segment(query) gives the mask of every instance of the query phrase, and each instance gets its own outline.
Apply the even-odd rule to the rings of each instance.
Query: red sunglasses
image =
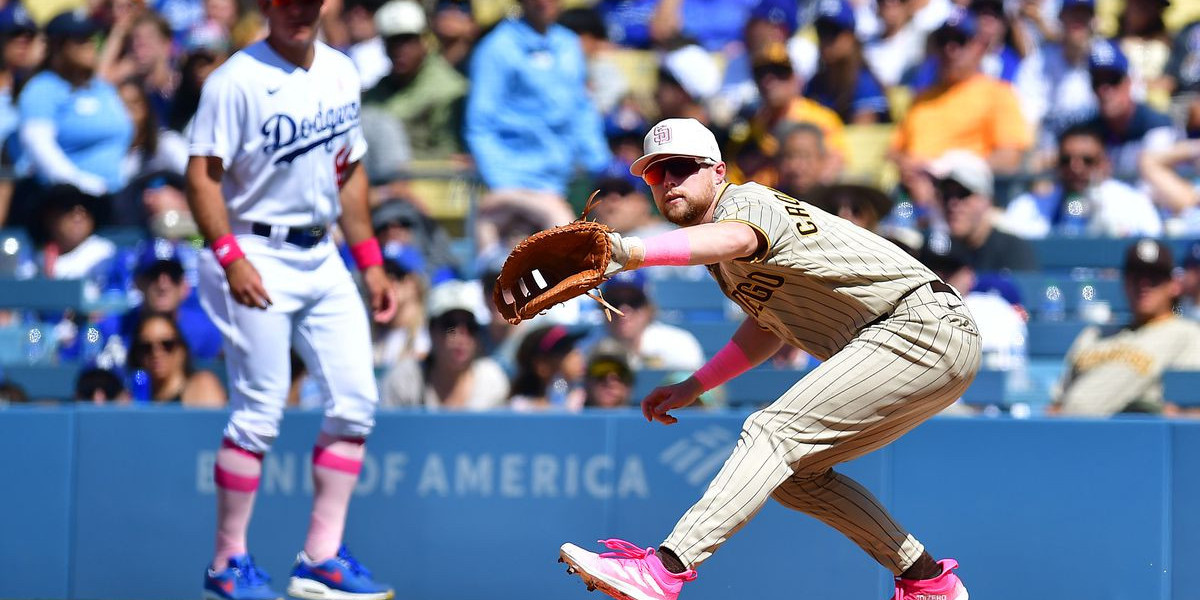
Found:
[[[688,177],[702,168],[714,166],[716,164],[708,159],[692,157],[677,157],[659,161],[652,164],[645,169],[642,176],[643,180],[650,186],[662,184],[667,173],[680,180]]]

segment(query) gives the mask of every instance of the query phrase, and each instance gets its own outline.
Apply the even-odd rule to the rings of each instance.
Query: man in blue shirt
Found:
[[[524,220],[531,217],[544,228],[574,220],[574,212],[565,199],[566,188],[580,167],[591,175],[603,170],[611,158],[603,133],[601,118],[586,94],[586,64],[577,35],[556,23],[560,8],[560,0],[521,0],[523,16],[502,21],[476,48],[470,67],[471,89],[467,103],[465,136],[480,173],[490,192],[481,199],[477,233],[481,248],[497,247],[505,236],[505,223],[518,213]]]

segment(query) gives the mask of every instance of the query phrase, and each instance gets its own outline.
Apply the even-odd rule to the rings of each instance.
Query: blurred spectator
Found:
[[[1200,93],[1200,20],[1189,24],[1177,33],[1168,62],[1164,69],[1165,75],[1170,78],[1169,84],[1173,93],[1177,95],[1188,93]]]
[[[876,0],[878,16],[882,29],[879,34],[866,43],[863,53],[867,63],[883,85],[889,87],[898,85],[904,73],[920,64],[924,56],[925,40],[925,33],[920,31],[913,19],[913,5],[917,0]]]
[[[735,53],[728,54],[720,91],[711,108],[715,122],[722,126],[727,125],[735,115],[751,109],[759,102],[759,92],[753,76],[752,60],[767,46],[785,44],[795,70],[806,80],[815,70],[817,50],[810,40],[799,36],[793,37],[798,25],[798,8],[796,0],[758,0],[751,9],[744,33],[742,47]]]
[[[821,0],[817,6],[817,16],[814,24],[819,42],[819,67],[804,89],[804,95],[835,111],[843,122],[850,124],[891,123],[889,104],[882,85],[865,60],[861,43],[855,34],[855,21],[853,9],[847,0]]]
[[[867,230],[875,231],[881,219],[890,213],[893,204],[892,199],[875,187],[864,185],[844,183],[839,183],[813,189],[810,193],[799,197],[824,211],[845,219]]]
[[[4,141],[17,129],[18,115],[13,99],[13,90],[27,80],[42,59],[44,49],[37,25],[29,16],[21,4],[11,4],[0,11],[0,142]]]
[[[696,40],[709,52],[730,52],[740,44],[743,31],[756,0],[658,0],[650,24],[650,36],[654,43],[661,46],[681,36]]]
[[[46,277],[56,279],[77,279],[95,276],[115,254],[116,248],[112,241],[95,234],[96,224],[93,208],[98,200],[81,192],[72,186],[59,184],[48,188],[42,195],[44,222],[47,238],[40,257],[41,274]]]
[[[743,122],[735,123],[731,130],[729,145],[725,152],[728,164],[728,177],[733,183],[752,180],[771,187],[779,183],[774,161],[780,150],[779,133],[789,125],[797,123],[811,123],[822,130],[829,153],[827,168],[831,171],[839,171],[848,151],[844,135],[844,125],[835,112],[799,94],[800,84],[783,45],[771,45],[754,58],[754,77],[759,89],[762,101],[755,113]]]
[[[811,123],[786,124],[780,137],[780,149],[776,161],[777,177],[776,188],[793,198],[806,199],[808,194],[819,186],[831,183],[837,180],[840,174],[830,169],[838,166],[837,161],[831,161],[823,130]]]
[[[346,53],[354,63],[359,75],[361,88],[365,91],[370,89],[391,70],[391,63],[381,35],[378,30],[375,19],[378,11],[384,4],[383,0],[344,0],[341,19],[345,27],[349,45],[346,49]]]
[[[170,24],[171,30],[178,41],[183,41],[186,33],[195,25],[204,19],[205,15],[203,3],[196,0],[149,0],[145,3],[153,10],[164,17]]]
[[[363,104],[377,105],[402,122],[412,148],[413,157],[419,159],[445,159],[463,152],[459,136],[463,98],[467,91],[467,80],[436,52],[428,49],[422,36],[426,30],[425,12],[414,0],[391,0],[375,13],[376,28],[383,40],[391,64],[390,71],[371,89],[363,95]]]
[[[237,0],[203,0],[204,14],[203,18],[192,26],[185,36],[188,46],[195,46],[198,42],[211,47],[223,41],[233,49],[238,49],[254,41],[248,39],[238,40],[239,35],[246,36],[241,30],[251,29],[259,17],[256,11],[243,11],[243,5]]]
[[[960,243],[939,243],[935,238],[921,250],[920,260],[944,281],[958,290],[979,329],[982,353],[982,368],[995,370],[1012,371],[1024,368],[1028,362],[1026,341],[1028,337],[1025,310],[995,291],[982,291],[977,285],[979,278],[970,264],[972,256]]]
[[[1200,241],[1193,241],[1186,247],[1184,256],[1181,261],[1182,265],[1182,273],[1180,278],[1181,286],[1181,294],[1179,300],[1179,314],[1194,321],[1200,322]]]
[[[1160,236],[1164,226],[1155,206],[1146,195],[1129,185],[1111,178],[1111,168],[1100,132],[1085,125],[1077,125],[1064,132],[1060,138],[1057,155],[1057,168],[1053,187],[1044,194],[1034,190],[1014,198],[1006,208],[1003,229],[1025,239],[1043,238],[1052,233],[1061,235],[1101,237]]]
[[[1170,91],[1170,82],[1165,70],[1171,51],[1171,38],[1163,18],[1164,12],[1171,0],[1125,0],[1123,9],[1119,14],[1116,40],[1125,56],[1132,57],[1129,68],[1134,98],[1152,103],[1159,108],[1166,109],[1165,100]]]
[[[963,150],[954,150],[930,164],[929,173],[934,177],[937,196],[945,208],[948,230],[953,243],[961,245],[969,266],[977,272],[1009,271],[1032,271],[1037,269],[1036,259],[1032,247],[1027,241],[993,227],[993,178],[990,168],[983,158]],[[932,239],[927,243],[937,243]]]
[[[614,43],[626,48],[647,49],[652,45],[650,30],[658,0],[599,0],[594,6],[604,17],[609,37]]]
[[[609,40],[603,17],[593,8],[575,8],[564,11],[559,19],[559,23],[579,36],[583,53],[587,62],[588,75],[587,82],[589,93],[593,103],[601,114],[606,115],[612,112],[629,90],[629,83],[613,57],[614,47]]]
[[[121,165],[133,136],[133,124],[113,85],[99,78],[95,73],[97,50],[92,38],[98,31],[97,25],[79,12],[66,12],[55,17],[46,25],[47,57],[41,69],[21,90],[17,99],[20,115],[20,142],[31,163],[36,180],[40,185],[69,184],[92,196],[103,197],[124,187]],[[98,204],[100,224],[107,224],[108,205],[106,200]],[[28,189],[23,197],[26,202],[36,202],[36,193]],[[23,199],[19,188],[17,200]]]
[[[480,43],[471,59],[471,88],[467,102],[465,136],[481,176],[489,191],[479,202],[476,234],[481,249],[500,246],[503,233],[496,220],[514,209],[527,212],[541,228],[564,224],[574,219],[574,212],[564,195],[578,165],[590,173],[598,173],[608,165],[611,156],[603,135],[601,118],[586,94],[586,65],[577,35],[556,23],[560,7],[560,0],[522,0],[522,16],[501,21]]]
[[[422,213],[412,203],[401,200],[393,200],[382,204],[372,211],[371,222],[385,256],[393,258],[403,256],[412,270],[425,273],[434,283],[453,276],[457,270],[456,260],[450,247],[450,240],[446,231],[437,221]]]
[[[643,154],[643,136],[649,127],[639,100],[631,96],[626,96],[614,111],[605,118],[604,123],[605,134],[613,157],[601,176],[624,178],[637,185],[644,184],[640,178],[632,175],[629,169],[632,163]]]
[[[659,111],[660,118],[693,118],[707,125],[710,121],[706,103],[718,90],[720,83],[720,70],[709,53],[696,45],[690,44],[663,54],[658,73],[657,85],[654,94],[654,99]]]
[[[174,98],[166,125],[174,131],[184,132],[190,124],[199,104],[200,92],[209,75],[228,57],[226,52],[204,47],[191,50],[182,58],[180,69],[180,82]]]
[[[1167,216],[1167,234],[1173,236],[1200,236],[1200,191],[1195,182],[1184,177],[1182,171],[1187,170],[1194,174],[1200,169],[1200,140],[1182,140],[1163,150],[1147,150],[1140,155],[1139,164],[1142,181],[1148,185],[1155,201]]]
[[[75,401],[98,405],[113,404],[127,404],[131,398],[120,377],[111,370],[96,368],[89,368],[81,371],[75,382]]]
[[[438,0],[435,5],[432,23],[432,31],[438,42],[441,53],[448,63],[461,73],[466,74],[468,70],[469,59],[481,30],[472,15],[470,0]]]
[[[168,315],[149,313],[142,318],[135,329],[127,365],[130,372],[144,370],[149,378],[149,398],[134,398],[155,403],[177,403],[191,407],[223,407],[228,397],[218,377],[210,371],[195,369],[192,363],[192,356],[178,324]]]
[[[1042,91],[1034,97],[1022,96],[1022,108],[1030,112],[1026,116],[1040,123],[1038,148],[1051,148],[1057,144],[1058,136],[1069,127],[1092,117],[1097,109],[1096,97],[1092,90],[1088,64],[1094,30],[1095,8],[1094,0],[1063,0],[1059,16],[1061,27],[1061,41],[1045,43],[1037,53],[1025,59],[1031,63],[1031,69]],[[1032,99],[1041,101],[1025,102]]]
[[[150,110],[146,90],[135,81],[130,80],[119,85],[118,91],[134,124],[134,139],[122,163],[123,178],[129,183],[113,197],[114,214],[110,222],[115,225],[164,227],[164,218],[176,221],[171,238],[193,237],[197,232],[183,190],[183,175],[187,160],[187,141],[177,132],[160,127],[158,115]],[[160,230],[158,235],[166,235]]]
[[[556,410],[577,411],[581,409],[585,401],[584,380],[587,360],[576,344],[588,333],[582,330],[572,330],[564,325],[551,325],[531,331],[522,340],[516,355],[516,374],[512,381],[510,407],[514,410],[525,412],[529,411]]]
[[[1117,329],[1089,326],[1080,333],[1067,353],[1061,389],[1049,411],[1066,416],[1110,416],[1117,413],[1173,413],[1175,408],[1164,404],[1160,376],[1165,369],[1200,369],[1200,324],[1174,315],[1173,308],[1181,295],[1181,283],[1173,274],[1175,264],[1169,247],[1154,239],[1141,239],[1128,247],[1123,264],[1123,282],[1132,312],[1132,321]]]
[[[614,344],[602,344],[594,348],[587,362],[584,407],[589,408],[600,408],[605,409],[631,407],[634,378],[634,374],[622,349]]]
[[[24,389],[19,385],[14,382],[8,381],[0,381],[0,406],[12,404],[27,404],[31,401]]]
[[[396,310],[392,320],[385,324],[372,321],[373,359],[376,368],[386,368],[404,359],[423,360],[428,353],[431,346],[425,307],[425,287],[423,277],[403,260],[386,259],[383,265],[396,296]]]
[[[1023,57],[1031,49],[1024,46],[1014,39],[1015,33],[1002,0],[970,0],[969,10],[976,21],[980,36],[987,46],[981,67],[984,74],[1016,85]]]
[[[1099,111],[1097,116],[1087,123],[1099,129],[1104,138],[1107,152],[1113,165],[1113,175],[1120,180],[1134,181],[1138,175],[1138,157],[1142,152],[1166,149],[1176,140],[1177,134],[1169,117],[1134,99],[1128,61],[1122,51],[1110,41],[1099,39],[1093,43],[1089,59],[1089,68],[1092,86],[1098,100]]]
[[[665,232],[675,228],[651,210],[653,204],[644,191],[625,178],[608,177],[596,181],[596,202],[590,213],[590,217],[599,222],[607,225],[623,235],[628,236],[646,237]]]
[[[127,349],[131,349],[137,324],[149,314],[166,314],[178,323],[192,356],[201,360],[216,359],[222,350],[222,336],[200,304],[185,271],[180,244],[162,239],[146,240],[138,255],[134,269],[133,280],[141,295],[141,302],[124,313],[107,317],[97,325],[101,333],[111,339],[114,335],[120,342],[121,351],[113,348],[111,341],[105,343],[104,353],[117,352],[114,359],[121,359]]]
[[[693,371],[704,363],[704,352],[699,342],[692,333],[683,328],[664,323],[656,319],[656,308],[646,291],[647,284],[646,275],[638,271],[621,273],[613,277],[602,289],[605,300],[623,312],[624,316],[614,316],[612,320],[606,323],[606,331],[597,330],[591,333],[584,346],[590,348],[606,336],[616,341],[624,348],[632,368],[639,370],[647,369]],[[660,285],[669,285],[671,281],[663,281]]]
[[[938,65],[938,82],[917,96],[896,131],[891,144],[891,156],[900,166],[902,183],[913,186],[913,179],[920,177],[926,163],[951,150],[966,150],[985,158],[993,170],[999,173],[1012,173],[1019,169],[1023,152],[1033,144],[1032,131],[1021,112],[1018,100],[1011,85],[981,73],[981,61],[986,49],[986,42],[978,35],[974,19],[969,13],[959,10],[941,27],[931,34],[930,43]]]
[[[163,17],[152,11],[140,11],[115,22],[106,39],[98,64],[97,70],[100,76],[111,83],[134,81],[144,90],[149,109],[158,123],[166,122],[170,114],[170,107],[179,84],[179,72],[173,61],[172,34],[170,25]]]
[[[495,361],[481,354],[479,314],[483,312],[477,286],[461,281],[448,281],[433,288],[429,295],[429,330],[431,349],[423,362],[409,357],[397,362],[385,376],[382,382],[383,406],[417,406],[429,409],[442,409],[478,411],[502,407],[508,396],[509,386],[507,375]]]

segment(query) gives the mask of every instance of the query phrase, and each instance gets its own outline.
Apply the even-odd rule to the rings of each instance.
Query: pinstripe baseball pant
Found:
[[[950,292],[934,292],[927,283],[905,296],[891,315],[868,326],[842,350],[808,374],[772,404],[747,418],[735,449],[700,500],[688,510],[662,545],[674,552],[688,567],[700,564],[759,511],[770,496],[786,506],[818,518],[843,533],[896,575],[904,571],[923,553],[923,545],[898,524],[871,493],[851,479],[834,471],[833,467],[887,445],[954,402],[969,385],[980,365],[980,344],[976,326],[960,298]]]

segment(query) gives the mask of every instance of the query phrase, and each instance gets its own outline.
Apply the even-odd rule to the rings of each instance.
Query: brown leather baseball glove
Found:
[[[608,310],[620,313],[597,294],[588,294],[622,266],[612,263],[613,253],[610,235],[614,231],[605,224],[585,220],[597,194],[592,195],[580,220],[536,233],[523,241],[514,248],[503,265],[493,292],[493,302],[501,314],[512,324],[531,318],[555,305],[585,294],[600,302]]]

